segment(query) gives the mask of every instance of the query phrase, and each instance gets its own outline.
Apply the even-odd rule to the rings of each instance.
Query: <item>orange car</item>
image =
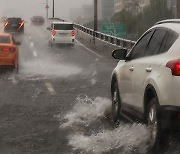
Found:
[[[12,35],[8,33],[3,33],[1,34],[0,35],[0,66],[11,66],[16,69],[18,70],[18,46],[16,46],[22,44],[19,42],[15,42],[15,41]]]

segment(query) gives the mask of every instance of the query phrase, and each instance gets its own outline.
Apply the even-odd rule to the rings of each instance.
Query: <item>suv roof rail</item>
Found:
[[[180,23],[180,19],[166,19],[168,20],[163,20],[156,23],[155,24],[155,25],[167,23]]]

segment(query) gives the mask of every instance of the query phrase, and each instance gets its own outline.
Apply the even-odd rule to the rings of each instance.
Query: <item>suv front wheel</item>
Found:
[[[149,148],[152,150],[156,149],[156,148],[160,141],[160,139],[162,136],[160,126],[160,119],[158,117],[158,102],[156,98],[154,98],[150,101],[147,114],[147,126],[149,130],[150,135],[149,142]]]
[[[112,94],[112,114],[113,122],[117,124],[118,122],[119,116],[120,118],[121,108],[121,100],[120,99],[118,85],[116,81],[113,85]]]

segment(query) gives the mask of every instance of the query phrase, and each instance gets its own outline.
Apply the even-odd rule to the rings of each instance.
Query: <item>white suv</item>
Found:
[[[49,40],[49,44],[52,48],[53,44],[69,44],[73,46],[75,41],[75,35],[74,24],[69,22],[61,22],[57,21],[59,22],[52,22],[50,27],[46,28],[51,32],[50,35]]]
[[[180,124],[180,36],[180,20],[167,20],[161,21],[157,23],[151,28],[144,33],[129,52],[125,49],[118,49],[113,51],[112,56],[116,59],[120,60],[115,69],[113,70],[111,83],[112,103],[112,115],[115,122],[119,121],[122,115],[127,115],[134,117],[143,119],[147,125],[150,131],[150,143],[149,147],[153,150],[157,146],[159,142],[162,138],[164,130],[169,130],[179,128]]]

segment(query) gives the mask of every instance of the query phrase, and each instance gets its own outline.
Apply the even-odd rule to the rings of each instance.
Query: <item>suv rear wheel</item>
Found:
[[[120,116],[121,110],[121,103],[120,99],[118,85],[116,81],[113,85],[112,94],[112,114],[113,122],[117,124]]]
[[[160,119],[158,117],[158,102],[156,98],[154,98],[150,101],[147,114],[147,125],[150,132],[149,147],[152,150],[154,150],[157,146],[159,143],[161,136],[162,138],[161,134],[160,123]]]

